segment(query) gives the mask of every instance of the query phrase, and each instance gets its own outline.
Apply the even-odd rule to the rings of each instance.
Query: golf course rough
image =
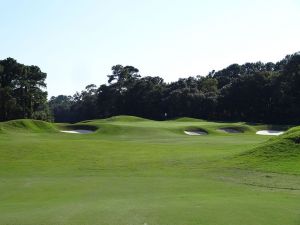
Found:
[[[145,224],[152,225],[211,225],[280,225],[300,225],[300,127],[293,127],[280,136],[256,135],[258,130],[267,130],[268,126],[260,125],[249,125],[245,123],[220,123],[188,118],[159,122],[131,116],[118,116],[109,119],[86,121],[76,124],[55,124],[31,120],[17,120],[0,123],[0,224],[10,225],[14,224],[31,225],[42,224],[91,225],[100,224],[141,225]],[[206,131],[208,135],[194,136],[185,135],[184,131],[200,128]],[[61,130],[73,131],[79,129],[90,130],[94,133],[83,135],[62,133]],[[238,133],[225,132],[219,129],[227,128],[240,130],[241,126],[244,132]]]

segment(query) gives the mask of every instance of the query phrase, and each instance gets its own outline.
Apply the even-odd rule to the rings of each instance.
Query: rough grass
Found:
[[[300,174],[300,147],[299,143],[300,139],[300,127],[296,127],[289,130],[284,134],[280,136],[272,138],[268,141],[240,155],[236,159],[239,164],[243,163],[247,166],[251,166],[257,169],[262,169],[275,172],[285,173]]]
[[[36,121],[29,121],[0,123],[0,182],[0,224],[11,225],[15,224],[34,225],[39,224],[102,225],[141,225],[145,224],[152,225],[197,225],[201,224],[228,225],[276,225],[280,224],[291,225],[298,225],[300,221],[300,184],[296,166],[298,158],[294,156],[295,152],[299,148],[297,142],[298,128],[290,129],[286,135],[277,138],[255,135],[256,130],[260,127],[242,123],[220,123],[204,121],[154,121],[125,116],[119,116],[111,119],[88,121],[71,126],[91,126],[98,130],[94,133],[83,135],[61,133],[57,131],[67,124],[57,125]],[[192,127],[205,129],[210,134],[203,136],[187,136],[182,131]],[[246,132],[238,134],[228,134],[217,130],[224,127],[244,128]],[[277,152],[274,157],[269,151]]]

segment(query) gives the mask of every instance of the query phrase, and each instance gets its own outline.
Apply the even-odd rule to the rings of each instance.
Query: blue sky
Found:
[[[110,73],[110,67],[116,64],[132,65],[138,68],[142,75],[161,76],[167,81],[173,81],[181,77],[201,75],[206,75],[209,71],[221,69],[233,63],[241,63],[259,61],[278,61],[286,55],[300,50],[300,0],[294,0],[255,0],[251,1],[241,0],[144,0],[47,0],[0,0],[0,59],[11,57],[17,59],[20,63],[37,65],[48,74],[47,80],[49,96],[61,94],[72,94],[83,89],[87,85],[92,83],[99,85],[107,82],[106,75]]]

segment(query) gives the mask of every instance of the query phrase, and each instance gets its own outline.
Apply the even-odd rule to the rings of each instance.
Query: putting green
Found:
[[[243,123],[220,123],[186,118],[170,121],[158,122],[130,116],[119,116],[102,120],[86,121],[74,125],[49,123],[30,120],[19,120],[0,123],[0,224],[11,225],[61,224],[68,225],[103,225],[200,225],[259,225],[300,224],[300,161],[299,128],[293,128],[283,135],[278,137],[255,135],[258,130],[269,129],[267,125],[250,125]],[[82,135],[59,132],[66,129],[70,130],[87,129],[95,132]],[[184,134],[184,130],[205,130],[208,135],[192,136]],[[228,133],[218,130],[225,127],[244,131],[241,133]]]

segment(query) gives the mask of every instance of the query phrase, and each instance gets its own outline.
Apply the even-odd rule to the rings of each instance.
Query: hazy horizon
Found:
[[[160,76],[168,82],[176,80],[180,77],[206,75],[212,70],[219,70],[233,63],[242,64],[246,62],[277,62],[286,56],[300,50],[299,38],[300,3],[295,0],[281,1],[277,0],[273,1],[204,1],[189,0],[185,1],[139,1],[135,0],[127,1],[115,0],[110,2],[93,0],[85,1],[16,1],[0,1],[4,10],[0,16],[1,34],[0,39],[1,43],[0,59],[11,57],[24,64],[39,66],[47,75],[47,89],[49,96],[61,94],[70,95],[82,90],[87,85],[93,83],[97,85],[104,84],[112,66],[118,64],[135,66],[143,76]]]

